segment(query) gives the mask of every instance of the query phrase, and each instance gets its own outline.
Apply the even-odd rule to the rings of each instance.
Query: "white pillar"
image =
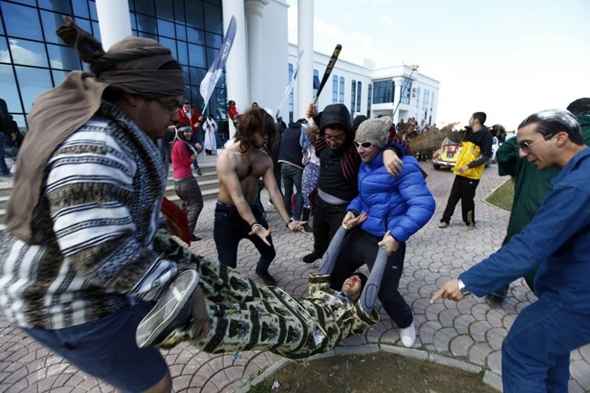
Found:
[[[300,66],[297,78],[297,83],[298,87],[297,94],[297,113],[296,118],[305,117],[308,106],[313,100],[313,64],[314,50],[313,37],[314,31],[313,27],[314,19],[314,4],[313,0],[298,0],[298,52],[304,51],[300,61]]]
[[[262,19],[264,7],[268,4],[269,0],[245,0],[245,6],[247,22],[248,37],[250,89],[250,97],[252,102],[257,102],[262,108],[270,104],[263,101],[263,90],[265,86],[264,80],[265,64],[263,28]]]
[[[223,0],[222,5],[224,29],[226,29],[233,15],[236,20],[236,34],[233,45],[227,60],[225,68],[226,72],[225,76],[226,82],[227,99],[235,101],[239,112],[244,112],[250,103],[249,86],[248,58],[245,11],[244,10],[244,0]],[[230,139],[234,133],[230,131]],[[234,130],[232,126],[230,130]]]
[[[128,5],[128,1],[116,0],[96,0],[97,15],[101,34],[101,39],[104,50],[108,50],[113,44],[132,35],[129,6]]]

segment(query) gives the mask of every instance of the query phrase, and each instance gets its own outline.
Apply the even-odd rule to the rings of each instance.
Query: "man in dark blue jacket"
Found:
[[[380,245],[390,253],[384,273],[379,294],[380,300],[388,314],[401,330],[400,334],[403,344],[408,347],[413,346],[416,336],[411,309],[397,289],[402,272],[405,253],[405,241],[429,221],[435,211],[435,202],[425,183],[424,176],[416,159],[410,155],[403,156],[401,173],[392,176],[386,169],[383,160],[383,153],[392,123],[388,117],[364,121],[358,128],[355,138],[355,145],[362,162],[358,176],[358,185],[359,195],[348,204],[347,211],[341,226],[351,230],[345,239],[345,243],[332,273],[332,288],[339,288],[344,280],[365,263],[372,269]],[[360,224],[360,228],[352,229]]]
[[[570,351],[590,342],[590,184],[588,176],[590,172],[590,150],[584,144],[579,123],[573,114],[567,111],[551,110],[533,114],[523,121],[519,127],[517,136],[520,154],[539,169],[557,166],[562,170],[553,180],[553,186],[532,221],[497,252],[444,285],[433,296],[433,301],[439,298],[460,300],[467,290],[481,296],[494,292],[530,271],[539,263],[539,269],[535,277],[535,288],[539,299],[520,313],[505,340],[502,349],[502,373],[504,393],[566,393],[568,388]]]

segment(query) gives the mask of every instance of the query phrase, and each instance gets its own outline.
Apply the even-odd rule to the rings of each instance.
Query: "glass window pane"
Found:
[[[51,78],[50,80],[49,70],[23,67],[16,66],[16,71],[19,84],[25,107],[25,112],[30,112],[34,101],[40,94],[52,88]]]
[[[96,4],[94,1],[90,1],[88,2],[90,13],[91,19],[98,21],[97,13]]]
[[[158,39],[158,37],[156,35],[144,32],[139,32],[139,37],[149,38],[154,40],[157,41]]]
[[[8,49],[8,46],[5,37],[0,37],[0,62],[5,63],[11,63],[10,56]]]
[[[182,66],[183,73],[183,77],[185,84],[189,84],[189,67],[187,66]]]
[[[20,114],[11,114],[12,117],[15,122],[16,122],[20,132],[24,134],[26,133],[27,127],[25,121],[25,116]]]
[[[223,29],[222,22],[222,17],[221,8],[205,3],[204,5],[203,3],[205,15],[208,17],[205,20],[205,30],[222,34]]]
[[[15,2],[21,3],[29,5],[36,6],[36,0],[12,0]]]
[[[136,12],[138,12],[146,14],[151,16],[155,16],[155,13],[154,4],[153,0],[136,0]]]
[[[101,40],[100,30],[99,23],[93,21],[92,24],[93,30],[93,34],[94,38],[100,42]]]
[[[210,66],[213,62],[219,51],[218,49],[207,48],[207,66]]]
[[[204,32],[200,30],[195,29],[191,27],[187,27],[187,31],[188,41],[192,43],[200,44],[204,45],[205,43],[205,39]]]
[[[186,41],[187,39],[187,33],[186,28],[184,25],[176,24],[176,35],[177,39],[183,40]]]
[[[60,14],[55,13],[46,11],[41,11],[41,17],[45,34],[46,40],[47,42],[56,43],[64,43],[58,35],[57,36],[56,29],[63,24],[63,20],[64,16]]]
[[[6,102],[8,107],[8,112],[16,112],[21,113],[23,112],[20,101],[13,72],[12,66],[8,65],[4,65],[0,64],[0,89],[3,98]]]
[[[177,55],[176,44],[175,40],[174,40],[167,38],[160,37],[159,40],[160,43],[171,50],[172,54],[172,56],[176,59],[177,59]]]
[[[184,0],[174,0],[174,6],[175,20],[178,21],[185,22],[185,17]]]
[[[190,81],[191,85],[195,85],[199,86],[207,71],[206,69],[202,69],[198,68],[190,67]]]
[[[155,18],[139,14],[137,16],[138,30],[141,31],[156,35],[157,33],[157,27],[156,20]]]
[[[86,19],[76,18],[75,21],[76,24],[81,28],[90,33],[92,32],[92,27],[90,20]]]
[[[179,63],[184,65],[188,65],[188,48],[186,43],[178,41],[177,43],[178,51],[178,59]]]
[[[54,45],[48,44],[48,49],[51,66],[53,68],[59,69],[68,70],[80,69],[80,61],[78,56],[76,52],[73,48]]]
[[[190,91],[191,89],[191,104],[200,110],[202,109],[203,105],[203,100],[201,95],[200,94],[199,87],[197,86],[191,86]]]
[[[128,0],[128,3],[130,11],[135,11],[135,5],[134,0]]]
[[[37,10],[29,7],[8,3],[2,2],[1,5],[7,32],[10,35],[17,37],[41,40],[43,39],[39,20]]]
[[[87,0],[72,0],[74,12],[74,15],[81,17],[87,18],[91,17],[89,15],[89,11],[88,7]]]
[[[44,8],[58,12],[66,13],[71,15],[72,12],[69,0],[39,0],[39,7]]]
[[[132,30],[137,30],[138,27],[137,26],[136,14],[134,13],[130,13],[130,21]]]
[[[214,48],[220,48],[222,43],[222,36],[217,34],[210,33],[206,33],[207,45]]]
[[[48,65],[45,51],[44,44],[35,42],[18,39],[11,39],[9,41],[10,48],[13,58],[15,64],[45,67],[49,66]]]
[[[55,87],[56,87],[62,83],[65,79],[65,77],[70,73],[66,71],[53,70],[52,73]]]
[[[172,0],[159,0],[156,2],[157,10],[157,16],[160,18],[164,18],[170,20],[174,20]]]
[[[203,20],[203,12],[202,3],[199,1],[187,1],[186,4],[187,24],[201,29],[204,27]],[[208,17],[209,19],[209,14]]]
[[[174,24],[171,22],[160,19],[158,19],[157,22],[159,35],[175,38],[175,31]]]
[[[205,55],[205,47],[189,44],[189,57],[191,66],[202,67],[207,67]]]

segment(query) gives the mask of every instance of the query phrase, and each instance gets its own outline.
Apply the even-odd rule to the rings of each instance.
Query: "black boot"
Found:
[[[165,340],[169,335],[179,328],[183,329],[189,327],[192,315],[192,303],[193,293],[197,287],[198,283],[198,275],[196,271],[192,270],[187,270],[177,276],[160,297],[154,306],[140,322],[136,330],[136,339],[137,345],[141,348],[158,344]]]
[[[323,256],[319,254],[314,251],[314,252],[304,256],[302,260],[303,260],[304,263],[308,263],[309,264],[314,262],[322,257]]]

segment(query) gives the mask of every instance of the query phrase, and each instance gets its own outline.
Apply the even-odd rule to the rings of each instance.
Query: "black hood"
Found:
[[[347,135],[347,139],[346,144],[350,144],[354,140],[354,136],[352,133],[351,121],[350,114],[347,108],[344,104],[332,104],[325,107],[325,109],[320,113],[319,118],[320,135],[323,135],[326,127],[333,126],[337,126],[345,131]]]

